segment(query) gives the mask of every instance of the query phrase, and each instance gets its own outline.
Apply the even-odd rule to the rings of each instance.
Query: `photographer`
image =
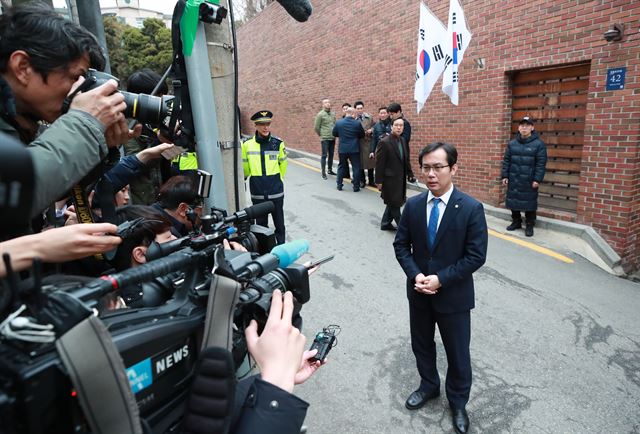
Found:
[[[160,187],[171,176],[171,161],[164,159],[159,160],[155,159],[146,163],[136,178],[130,182],[132,203],[136,205],[151,205],[154,201]],[[128,92],[139,94],[151,94],[156,86],[161,81],[161,76],[152,70],[146,68],[135,72],[128,77],[126,87]],[[137,155],[139,159],[142,152],[157,146],[160,142],[153,130],[147,126],[143,126],[142,136],[129,140],[124,146],[126,156]],[[155,95],[162,96],[168,94],[168,85],[163,81]]]
[[[46,5],[29,3],[10,8],[0,18],[0,131],[19,139],[29,145],[33,160],[38,188],[33,197],[31,215],[36,215],[80,180],[105,157],[108,146],[115,146],[127,141],[134,134],[128,128],[122,112],[125,108],[124,98],[117,90],[117,82],[111,81],[75,97],[67,114],[61,115],[64,100],[74,87],[79,85],[90,66],[100,70],[104,64],[104,57],[95,37],[85,29],[57,14]],[[40,121],[51,124],[36,140]]]

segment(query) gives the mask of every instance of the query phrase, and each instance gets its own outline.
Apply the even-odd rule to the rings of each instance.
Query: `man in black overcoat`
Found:
[[[395,220],[397,225],[400,220],[400,207],[406,202],[406,188],[407,181],[415,178],[410,165],[408,147],[402,135],[404,126],[404,121],[401,117],[393,122],[391,134],[381,139],[376,148],[375,182],[381,192],[381,196],[386,206],[381,222],[381,230],[396,230],[391,221]]]

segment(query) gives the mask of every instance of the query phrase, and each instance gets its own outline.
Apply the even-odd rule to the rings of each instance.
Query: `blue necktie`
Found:
[[[429,219],[428,225],[429,247],[432,251],[435,243],[438,225],[439,213],[438,203],[442,200],[438,198],[432,198],[432,208]]]

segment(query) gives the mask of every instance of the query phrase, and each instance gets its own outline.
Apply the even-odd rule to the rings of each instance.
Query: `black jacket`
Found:
[[[264,381],[257,376],[253,376],[239,382],[236,387],[233,419],[231,432],[235,434],[299,434],[304,421],[309,404],[296,396],[270,383]]]
[[[534,181],[541,183],[544,178],[546,168],[547,154],[545,144],[541,141],[537,132],[533,131],[530,137],[523,139],[518,132],[516,138],[509,142],[504,156],[501,175],[501,179],[508,178],[508,184],[506,206],[509,209],[523,211],[533,211],[537,209],[538,190],[531,187]]]

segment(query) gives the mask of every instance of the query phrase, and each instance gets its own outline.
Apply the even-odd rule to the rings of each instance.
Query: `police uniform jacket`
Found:
[[[243,169],[245,178],[250,177],[250,191],[252,199],[261,199],[268,200],[282,198],[284,195],[284,186],[283,181],[287,168],[287,154],[284,141],[277,137],[270,135],[267,137],[263,137],[256,133],[253,137],[249,139],[242,144],[242,155]]]

